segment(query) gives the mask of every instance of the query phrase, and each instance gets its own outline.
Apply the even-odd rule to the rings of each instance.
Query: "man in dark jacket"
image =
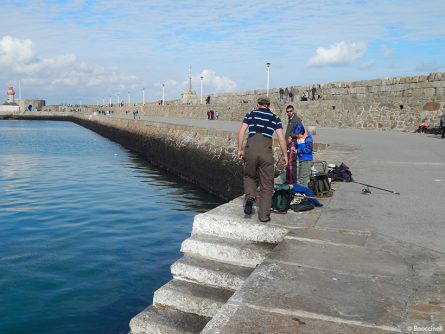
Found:
[[[286,112],[288,117],[288,122],[285,135],[285,138],[287,142],[287,149],[288,163],[286,167],[286,182],[290,184],[296,183],[297,177],[297,154],[290,149],[293,147],[296,136],[293,132],[296,124],[302,122],[301,118],[297,115],[292,105],[288,105],[286,108]]]

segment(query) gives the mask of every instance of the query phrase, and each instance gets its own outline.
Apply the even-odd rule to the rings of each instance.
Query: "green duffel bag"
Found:
[[[328,197],[332,196],[331,183],[330,185],[329,179],[326,173],[318,173],[315,175],[311,176],[308,186],[317,197]]]
[[[291,198],[291,194],[288,189],[279,189],[274,192],[274,193],[272,197],[272,201],[271,208],[274,212],[285,213],[287,212],[290,207]]]

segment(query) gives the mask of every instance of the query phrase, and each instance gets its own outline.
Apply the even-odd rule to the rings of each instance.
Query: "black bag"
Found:
[[[279,189],[274,192],[272,199],[271,209],[277,212],[284,213],[288,212],[287,211],[290,207],[291,198],[291,194],[288,189]]]
[[[315,206],[314,205],[308,198],[303,198],[300,202],[295,204],[291,204],[290,207],[293,211],[298,212],[308,211],[314,209]]]
[[[330,177],[332,182],[353,182],[352,174],[350,171],[348,166],[347,166],[343,163],[340,164],[342,165],[334,167],[331,172],[330,170],[328,173],[328,177]]]

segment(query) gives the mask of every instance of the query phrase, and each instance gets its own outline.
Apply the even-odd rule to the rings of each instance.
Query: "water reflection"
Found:
[[[33,333],[37,327],[42,334],[65,333],[114,333],[127,332],[129,319],[151,303],[152,292],[170,279],[169,265],[180,257],[180,243],[190,235],[194,214],[208,210],[221,203],[218,199],[179,179],[154,168],[119,145],[77,125],[67,122],[31,121],[0,121],[0,271],[1,313],[0,333]]]

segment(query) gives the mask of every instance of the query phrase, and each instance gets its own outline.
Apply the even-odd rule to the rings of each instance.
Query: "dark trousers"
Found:
[[[258,184],[260,189],[259,194],[260,196],[258,217],[261,219],[265,219],[270,216],[270,212],[272,199],[274,180],[274,162],[272,150],[272,139],[267,138],[260,134],[256,134],[248,139],[245,148],[244,185],[244,190],[246,198],[252,197],[256,198]]]

